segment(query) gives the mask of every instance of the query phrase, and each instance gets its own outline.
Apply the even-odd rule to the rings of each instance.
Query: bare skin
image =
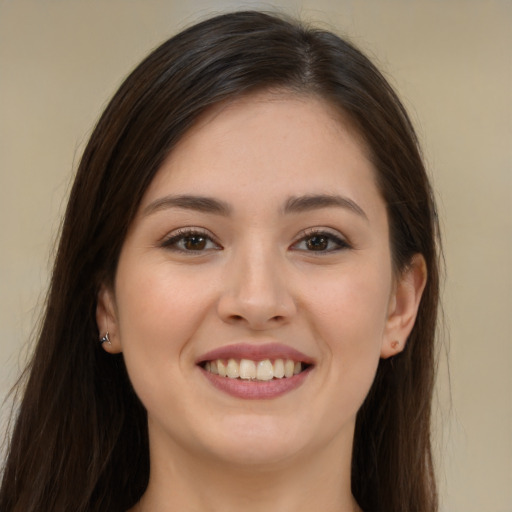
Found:
[[[400,353],[412,328],[426,277],[424,259],[416,257],[406,272],[396,277],[392,267],[386,206],[375,183],[375,172],[358,138],[329,105],[315,98],[269,93],[251,96],[214,108],[177,144],[148,189],[122,249],[114,289],[101,289],[96,317],[101,332],[109,330],[112,343],[102,346],[111,353],[123,352],[132,384],[148,412],[151,468],[148,489],[131,512],[249,512],[267,510],[274,512],[348,512],[361,511],[351,493],[350,468],[356,414],[370,389],[379,360]],[[273,350],[277,347],[302,353],[308,371],[289,378],[298,384],[271,396],[247,396],[246,389],[263,390],[262,381],[252,379],[239,386],[240,378],[211,374],[207,353],[217,350],[235,351]]]
[[[249,512],[268,510],[279,512],[287,512],[321,510],[327,512],[362,512],[350,492],[350,467],[347,463],[348,457],[340,451],[340,460],[344,460],[344,466],[340,464],[331,469],[332,464],[327,465],[330,461],[331,455],[327,452],[310,458],[309,462],[305,460],[287,461],[273,467],[234,467],[229,464],[220,464],[215,459],[206,464],[198,459],[192,460],[184,454],[183,458],[175,457],[164,467],[157,469],[158,473],[152,475],[150,486],[141,501],[133,508],[132,512],[166,511],[177,510],[213,512],[233,512],[243,510]],[[168,504],[168,508],[162,507],[163,503]]]

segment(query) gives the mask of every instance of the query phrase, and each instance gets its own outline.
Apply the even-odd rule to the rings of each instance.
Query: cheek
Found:
[[[183,271],[173,271],[172,267],[163,263],[136,267],[127,263],[126,267],[136,270],[124,272],[125,265],[120,264],[117,288],[120,336],[123,342],[123,350],[132,349],[131,345],[154,346],[160,344],[168,348],[179,349],[181,344],[187,340],[200,322],[209,301],[211,294],[205,283],[193,278]]]
[[[118,268],[116,292],[117,302],[119,338],[121,342],[124,359],[134,388],[146,407],[151,408],[151,400],[162,393],[161,384],[167,382],[171,388],[180,386],[179,376],[189,345],[211,302],[211,292],[206,286],[183,271],[172,271],[170,266],[160,262],[156,264],[145,265],[139,260],[137,265],[133,261],[121,260]]]
[[[341,270],[336,269],[317,277],[314,286],[307,285],[308,293],[304,293],[306,310],[310,310],[318,320],[317,324],[321,328],[327,330],[330,334],[327,338],[339,340],[332,346],[344,345],[352,340],[359,339],[358,345],[363,345],[380,342],[385,327],[391,290],[391,272],[384,266],[361,265],[348,266]]]
[[[328,377],[339,390],[341,385],[353,400],[362,402],[373,380],[380,357],[380,352],[386,325],[389,297],[391,290],[391,272],[381,265],[375,267],[370,266],[355,266],[317,281],[316,285],[308,295],[304,310],[309,311],[310,322],[314,327],[314,335],[318,339],[325,359],[330,365]]]

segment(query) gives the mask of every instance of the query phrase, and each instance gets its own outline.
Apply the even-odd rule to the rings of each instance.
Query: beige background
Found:
[[[27,340],[43,301],[51,255],[72,174],[94,121],[122,78],[149,50],[182,27],[215,12],[240,7],[272,9],[272,5],[308,20],[321,21],[345,34],[374,57],[401,94],[417,126],[438,196],[444,235],[448,275],[444,294],[452,398],[448,392],[446,358],[443,353],[438,390],[436,433],[443,512],[512,512],[512,282],[511,278],[512,256],[512,106],[512,2],[508,0],[328,0],[259,2],[159,0],[31,0],[0,0],[0,211],[1,233],[0,272],[0,397],[4,397],[13,382],[28,349]]]

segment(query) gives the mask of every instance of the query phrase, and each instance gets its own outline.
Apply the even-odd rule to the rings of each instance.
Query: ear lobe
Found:
[[[397,279],[396,286],[389,303],[388,318],[381,348],[381,358],[388,358],[399,353],[404,349],[408,337],[414,325],[422,295],[427,281],[427,270],[425,261],[423,255],[417,254],[412,258],[411,262]]]
[[[103,337],[108,333],[107,340],[101,343],[102,348],[107,352],[114,354],[115,353],[120,353],[122,349],[119,338],[118,325],[113,291],[104,285],[102,285],[98,294],[96,312],[96,320],[100,337],[99,344]]]

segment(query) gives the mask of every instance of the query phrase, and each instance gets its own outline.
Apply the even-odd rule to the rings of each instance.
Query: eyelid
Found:
[[[323,227],[313,227],[302,230],[297,236],[296,241],[291,244],[290,248],[293,250],[300,250],[315,255],[320,255],[318,256],[329,254],[340,251],[353,248],[347,237],[343,235],[338,231],[331,228]],[[304,249],[294,249],[298,244],[308,238],[314,237],[315,236],[325,236],[329,238],[339,246],[334,249],[319,251],[308,251]]]
[[[197,253],[208,252],[212,250],[219,250],[224,249],[220,243],[213,234],[204,228],[196,227],[181,227],[165,235],[159,242],[159,246],[165,249],[172,250],[179,252],[192,254]],[[214,249],[207,249],[199,251],[188,250],[181,249],[175,245],[181,239],[195,236],[202,236],[215,244],[218,247]]]
[[[165,249],[191,254],[208,252],[214,250],[223,250],[222,246],[215,236],[205,228],[197,227],[181,227],[165,235],[159,242],[159,246]],[[321,227],[313,227],[302,230],[296,237],[296,240],[291,244],[290,249],[300,251],[307,252],[311,254],[322,255],[328,254],[352,248],[352,246],[348,239],[338,231],[331,228]],[[296,248],[300,243],[307,239],[316,236],[324,236],[337,245],[337,247],[329,249],[316,251]],[[181,248],[177,245],[179,241],[185,238],[195,236],[201,236],[216,245],[216,247],[194,251]]]

